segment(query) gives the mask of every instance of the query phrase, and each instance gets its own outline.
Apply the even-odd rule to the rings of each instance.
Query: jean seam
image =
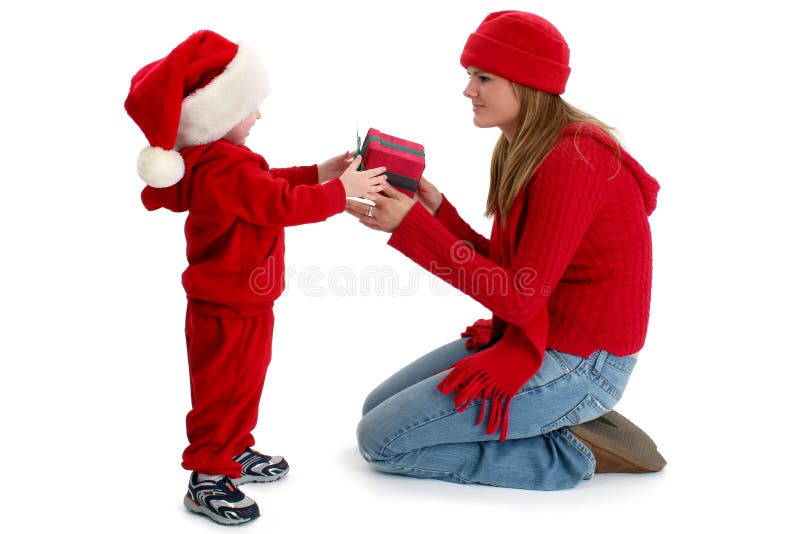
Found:
[[[611,367],[620,372],[630,376],[635,366],[635,364],[632,366],[625,366],[617,364],[614,359],[607,359],[605,364]],[[616,356],[612,356],[612,358],[617,358]]]
[[[562,428],[582,423],[579,421],[574,421],[570,416],[577,413],[586,408],[592,406],[599,406],[599,410],[600,414],[595,417],[599,417],[611,410],[595,395],[590,392],[574,407],[565,414],[548,424],[540,428],[541,435],[547,434]]]
[[[392,462],[388,460],[384,460],[387,464],[400,469],[408,470],[412,470],[422,471],[428,473],[443,475],[448,475],[452,476],[465,483],[473,484],[478,482],[466,479],[453,472],[449,471],[443,471],[426,468],[422,468],[417,466],[407,466]]]
[[[556,360],[559,366],[564,372],[563,374],[568,374],[572,372],[568,365],[559,352],[554,349],[546,349],[546,354],[549,352],[552,358]]]
[[[578,365],[575,369],[547,383],[527,389],[520,389],[520,391],[512,397],[512,399],[519,398],[539,391],[543,391],[555,385],[571,376],[584,376],[587,374],[584,367],[588,360],[585,360]]]
[[[592,464],[592,474],[596,467],[596,459],[589,449],[575,436],[566,428],[557,429],[561,432],[562,437],[564,437],[565,441],[571,445],[588,460],[590,460]]]
[[[622,392],[619,391],[615,385],[611,383],[608,379],[601,374],[593,376],[590,377],[592,383],[603,392],[611,396],[618,402],[622,396]]]
[[[380,448],[380,454],[383,458],[386,456],[385,451],[395,441],[410,432],[449,416],[459,413],[457,409],[453,408],[433,418],[414,425],[407,429],[402,431],[396,436],[392,438],[384,445]],[[479,399],[476,399],[466,406],[463,411],[479,404],[483,400]]]

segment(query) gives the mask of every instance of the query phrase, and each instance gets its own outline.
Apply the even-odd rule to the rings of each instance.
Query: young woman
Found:
[[[569,73],[569,49],[559,31],[543,18],[524,12],[506,11],[490,14],[467,40],[461,59],[470,79],[463,95],[472,102],[475,126],[500,128],[501,134],[494,151],[486,216],[495,216],[490,240],[475,232],[431,183],[422,179],[416,201],[388,187],[371,210],[351,201],[347,210],[368,227],[393,233],[388,244],[493,311],[492,321],[479,320],[455,341],[437,349],[393,375],[367,397],[358,431],[359,448],[368,462],[383,471],[456,482],[545,490],[568,488],[600,471],[658,471],[665,463],[645,433],[611,410],[624,390],[644,342],[649,313],[652,265],[651,238],[647,217],[655,208],[658,183],[618,144],[606,126],[561,99]]]

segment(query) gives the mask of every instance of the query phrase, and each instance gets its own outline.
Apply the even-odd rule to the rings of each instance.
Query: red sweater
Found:
[[[393,234],[388,243],[425,268],[487,307],[498,320],[523,328],[531,323],[545,305],[549,316],[546,345],[557,350],[586,357],[599,348],[620,356],[633,354],[643,347],[649,316],[652,267],[651,235],[647,218],[655,208],[659,185],[637,162],[599,129],[585,125],[580,131],[572,125],[565,128],[562,136],[516,199],[511,216],[514,234],[502,240],[502,226],[497,216],[490,241],[472,229],[445,198],[435,218],[417,202]],[[490,254],[490,248],[501,249],[505,240],[508,258],[503,262],[497,254]],[[463,242],[473,246],[475,253],[470,255]]]
[[[345,191],[339,178],[319,185],[316,166],[270,169],[264,158],[245,147],[222,140],[205,145],[181,149],[186,168],[185,175],[176,185],[166,188],[145,187],[141,195],[144,206],[149,210],[164,208],[177,212],[188,211],[185,227],[188,267],[183,273],[182,281],[191,306],[197,312],[220,317],[246,317],[267,312],[284,288],[284,227],[321,221],[345,209]]]

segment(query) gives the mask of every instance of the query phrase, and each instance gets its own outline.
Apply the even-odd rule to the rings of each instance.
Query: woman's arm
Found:
[[[531,184],[525,191],[527,204],[526,218],[520,222],[524,229],[510,267],[504,267],[478,254],[473,254],[465,243],[420,205],[414,205],[393,233],[389,243],[418,264],[470,296],[509,323],[524,326],[534,318],[563,274],[597,210],[605,198],[609,175],[591,162],[606,156],[595,154],[594,150],[607,150],[595,143],[587,144],[581,143],[581,157],[564,150],[557,151],[544,161]]]
[[[441,204],[434,217],[456,237],[471,244],[476,252],[484,257],[488,257],[489,253],[489,240],[484,236],[473,229],[458,213],[456,209],[444,195]]]
[[[432,215],[438,220],[452,233],[458,238],[470,243],[478,254],[489,257],[489,240],[472,228],[458,213],[455,208],[443,194],[429,181],[425,177],[421,177],[415,196]]]

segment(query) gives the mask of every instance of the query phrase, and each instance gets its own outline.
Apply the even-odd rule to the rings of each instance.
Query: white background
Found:
[[[374,127],[426,145],[428,178],[449,196],[465,218],[487,234],[491,223],[482,217],[491,151],[498,132],[473,128],[469,103],[460,95],[467,77],[457,61],[466,37],[490,11],[512,8],[534,11],[553,21],[571,45],[573,71],[564,98],[618,128],[626,147],[663,185],[652,223],[655,259],[651,329],[636,372],[618,409],[651,433],[670,464],[660,475],[602,475],[569,491],[549,493],[450,484],[380,474],[370,469],[356,453],[355,432],[363,397],[389,373],[453,337],[486,310],[435,280],[347,215],[287,231],[288,288],[278,303],[274,350],[256,436],[262,450],[287,456],[293,472],[278,484],[245,488],[259,503],[264,517],[246,529],[276,533],[317,532],[330,528],[367,533],[525,531],[662,532],[733,528],[785,531],[796,522],[792,510],[798,473],[793,388],[798,371],[797,152],[797,26],[782,2],[486,1],[434,2],[204,2],[28,2],[5,7],[0,18],[2,157],[0,297],[1,531],[6,532],[67,532],[218,531],[222,528],[182,509],[187,474],[179,467],[189,395],[183,334],[184,295],[178,278],[185,265],[181,215],[144,211],[134,159],[146,140],[122,109],[130,78],[139,67],[162,56],[197,28],[211,28],[234,40],[246,40],[264,55],[275,87],[248,144],[276,167],[316,162],[353,147],[356,128]]]

